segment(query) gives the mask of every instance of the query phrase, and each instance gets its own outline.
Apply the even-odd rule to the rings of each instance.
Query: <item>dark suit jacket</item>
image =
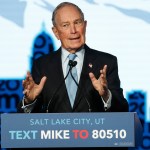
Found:
[[[45,76],[48,78],[41,93],[37,100],[35,108],[34,107],[33,112],[45,112],[49,102],[51,98],[51,101],[49,107],[49,112],[55,113],[64,112],[88,112],[89,107],[87,101],[89,102],[92,110],[92,112],[104,112],[104,105],[97,91],[93,87],[91,81],[89,77],[89,72],[93,72],[97,79],[100,75],[100,69],[102,69],[104,65],[107,65],[107,75],[108,87],[112,94],[112,99],[111,108],[106,111],[115,112],[124,112],[128,111],[128,104],[126,100],[123,96],[123,91],[120,87],[120,82],[118,74],[117,58],[110,54],[98,51],[91,49],[85,44],[85,53],[81,75],[79,83],[79,88],[78,88],[73,109],[71,106],[67,92],[63,74],[61,59],[61,47],[58,51],[52,52],[48,55],[42,57],[38,59],[33,63],[32,72],[32,76],[35,82],[39,83],[42,77]],[[18,107],[18,112],[24,112],[21,108],[21,102]],[[92,67],[89,66],[90,63]],[[59,86],[61,87],[58,89]],[[63,82],[61,86],[60,85]]]

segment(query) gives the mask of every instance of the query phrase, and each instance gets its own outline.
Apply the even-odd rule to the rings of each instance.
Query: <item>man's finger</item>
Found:
[[[31,76],[31,75],[29,71],[27,71],[27,76]]]
[[[24,89],[26,89],[28,84],[26,80],[23,80],[22,83]]]
[[[26,96],[28,94],[29,90],[25,89],[23,92],[24,95]]]
[[[108,65],[104,65],[103,72],[105,78],[106,78],[107,66]]]
[[[93,73],[91,73],[90,71],[89,76],[92,82],[94,82],[96,79]]]
[[[47,79],[47,77],[45,75],[41,80],[39,86],[43,88],[44,85]]]

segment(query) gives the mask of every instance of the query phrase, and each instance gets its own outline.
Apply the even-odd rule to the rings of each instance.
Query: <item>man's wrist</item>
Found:
[[[107,102],[110,96],[110,94],[108,90],[107,90],[103,96],[102,97],[105,102]]]
[[[24,101],[24,105],[26,105],[30,104],[34,102],[34,100],[29,100],[25,95],[23,99]]]
[[[105,111],[109,109],[111,107],[112,95],[111,91],[108,89],[109,97],[106,102],[103,98],[104,97],[101,97],[104,104],[104,107]]]
[[[25,97],[24,95],[22,102],[22,107],[20,108],[24,109],[25,114],[26,113],[30,113],[32,110],[35,104],[37,99],[34,99],[36,100],[29,102],[31,103],[26,103],[25,101]]]

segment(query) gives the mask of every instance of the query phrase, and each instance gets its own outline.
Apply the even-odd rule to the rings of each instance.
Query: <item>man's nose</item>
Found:
[[[70,33],[74,34],[75,32],[76,34],[76,28],[74,24],[73,23],[70,27]]]

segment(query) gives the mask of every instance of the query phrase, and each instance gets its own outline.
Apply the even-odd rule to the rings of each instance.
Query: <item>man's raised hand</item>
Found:
[[[30,73],[31,72],[27,72],[26,77],[26,79],[22,81],[22,84],[24,89],[23,93],[25,96],[25,101],[26,103],[30,103],[34,101],[41,92],[43,88],[47,78],[46,77],[45,75],[42,79],[41,78],[40,84],[36,84],[33,79]]]

